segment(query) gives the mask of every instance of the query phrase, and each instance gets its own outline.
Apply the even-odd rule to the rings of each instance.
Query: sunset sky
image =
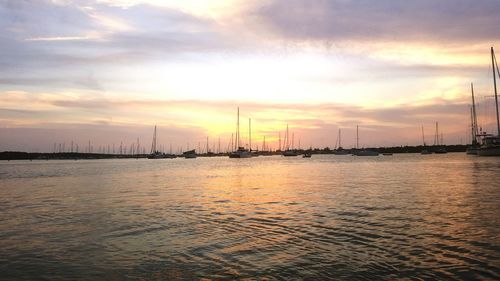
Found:
[[[288,124],[303,147],[335,147],[338,129],[342,127],[342,146],[354,146],[356,125],[360,127],[360,146],[421,145],[421,125],[425,128],[426,142],[432,144],[435,122],[438,121],[446,144],[466,143],[469,129],[470,83],[474,81],[479,109],[479,124],[488,132],[495,132],[490,47],[500,46],[500,1],[496,0],[301,0],[236,0],[232,1],[212,0],[93,0],[0,0],[0,150],[51,151],[54,143],[79,143],[82,148],[90,141],[94,147],[120,144],[129,145],[138,139],[149,151],[154,125],[158,124],[158,137],[160,144],[195,148],[209,136],[211,144],[220,137],[224,149],[235,128],[237,106],[241,110],[242,135],[247,136],[248,118],[252,118],[252,142],[261,146],[263,136],[277,148],[276,140]]]

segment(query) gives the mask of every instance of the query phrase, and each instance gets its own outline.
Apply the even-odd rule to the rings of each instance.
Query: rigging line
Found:
[[[496,60],[496,55],[494,52],[493,55],[496,67],[497,74],[500,79],[500,71],[498,67],[497,58]]]

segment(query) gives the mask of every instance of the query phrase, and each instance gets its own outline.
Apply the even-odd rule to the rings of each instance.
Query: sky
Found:
[[[158,125],[158,141],[167,151],[171,143],[175,151],[204,146],[208,136],[211,149],[221,141],[221,150],[226,150],[236,124],[236,110],[240,108],[242,144],[248,145],[248,118],[252,119],[252,148],[262,147],[263,138],[275,149],[288,124],[296,147],[335,147],[341,129],[343,147],[354,147],[358,125],[360,146],[367,147],[410,145],[422,144],[422,125],[428,145],[433,143],[436,121],[446,144],[464,144],[470,140],[470,82],[474,83],[480,125],[484,131],[496,133],[490,48],[500,41],[500,0],[376,0],[235,0],[231,1],[215,0],[0,0],[0,150],[52,152],[60,144],[69,149],[71,142],[85,150],[90,140],[94,152],[100,147],[128,147],[138,141],[149,153],[154,126]]]

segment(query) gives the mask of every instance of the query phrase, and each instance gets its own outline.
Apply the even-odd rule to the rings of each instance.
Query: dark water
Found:
[[[480,158],[457,154],[442,155],[399,155],[362,158],[350,156],[314,156],[310,159],[273,157],[245,159],[214,158],[207,159],[4,162],[0,163],[0,279],[9,280],[99,280],[246,279],[280,280],[301,279],[320,280],[427,279],[500,280],[500,158]]]

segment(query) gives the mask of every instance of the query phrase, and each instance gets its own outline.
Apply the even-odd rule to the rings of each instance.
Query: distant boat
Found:
[[[383,153],[384,156],[391,156],[394,154],[392,153]]]
[[[470,115],[471,115],[471,145],[467,147],[466,152],[467,155],[477,155],[478,153],[479,148],[478,137],[478,131],[476,110],[475,103],[474,92],[473,83],[471,83],[471,87],[472,103]]]
[[[183,152],[182,156],[187,159],[192,159],[197,158],[197,155],[195,149],[194,149],[192,150],[191,150]]]
[[[426,144],[425,140],[424,129],[423,124],[421,128],[423,144],[424,149],[420,152],[420,154],[425,155],[432,154],[432,150],[431,152],[430,150],[425,147],[427,147]]]
[[[282,155],[286,157],[293,157],[298,156],[298,155],[297,151],[292,148],[293,149],[290,149],[289,136],[289,130],[288,125],[287,123],[286,133],[286,137],[285,135],[286,141],[286,150],[282,152]]]
[[[294,150],[287,150],[283,151],[282,155],[288,157],[289,157],[292,156],[290,157],[298,156],[298,153]]]
[[[436,127],[435,134],[434,145],[432,149],[432,152],[436,154],[445,154],[447,153],[447,149],[443,146],[443,137],[441,133],[441,142],[439,139],[439,126],[437,121],[436,123]]]
[[[229,154],[229,158],[251,158],[252,156],[252,154],[248,150],[243,147],[238,147],[238,149],[237,150],[232,152]]]
[[[152,145],[151,149],[151,153],[149,154],[147,158],[150,159],[160,159],[164,158],[164,154],[159,151],[158,151],[156,147],[157,143],[157,126],[155,125],[154,129]]]
[[[372,150],[364,149],[353,152],[353,155],[358,156],[379,156],[379,152]]]
[[[357,149],[353,152],[353,155],[358,156],[379,156],[379,152],[372,150],[368,149],[364,149],[358,150],[359,144],[359,126],[357,126],[356,135],[357,139],[356,146]]]
[[[338,147],[336,143],[336,147],[333,151],[333,154],[336,155],[347,155],[351,153],[349,151],[342,148],[341,143],[341,130],[339,127],[338,136]]]
[[[237,123],[236,142],[237,149],[229,154],[229,158],[250,158],[252,157],[252,153],[251,152],[240,145],[240,133],[239,114],[239,106],[237,109]]]
[[[307,152],[303,154],[302,158],[311,158],[312,154]]]
[[[491,47],[491,54],[493,74],[494,87],[495,101],[496,110],[497,128],[497,136],[491,135],[485,136],[483,139],[483,143],[477,151],[478,156],[500,156],[500,124],[498,102],[498,98],[496,82],[496,76],[499,72],[497,64],[496,58],[493,47]]]
[[[434,149],[434,153],[437,154],[446,154],[449,152],[445,149],[447,148],[441,147],[437,147],[439,148]]]

